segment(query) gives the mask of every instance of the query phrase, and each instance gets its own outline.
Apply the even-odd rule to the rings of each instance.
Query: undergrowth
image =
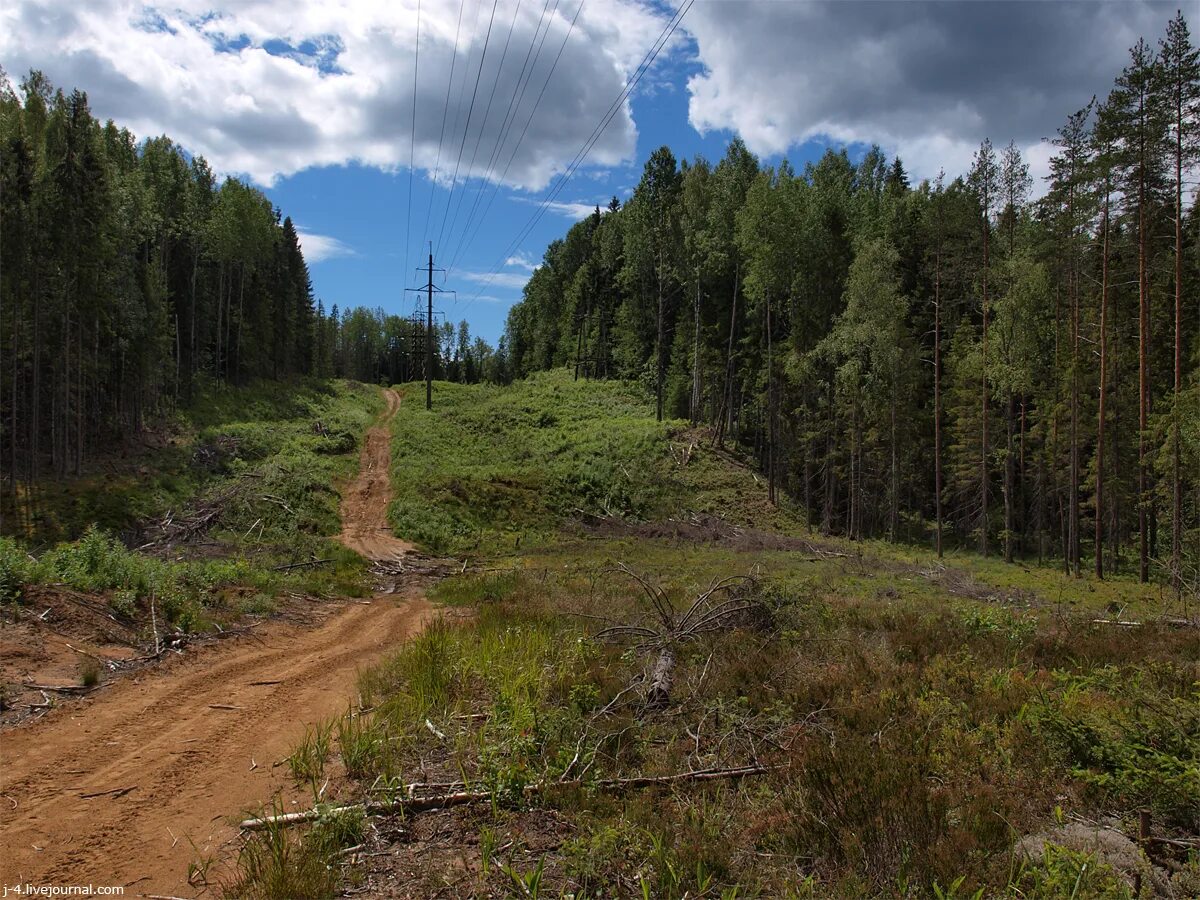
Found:
[[[681,491],[672,476],[673,464],[663,438],[682,423],[657,423],[648,414],[647,403],[635,387],[616,382],[573,382],[566,372],[543,373],[511,388],[438,384],[435,409],[430,413],[419,403],[404,403],[393,423],[393,484],[395,496],[389,513],[397,535],[418,541],[438,553],[514,546],[521,536],[538,537],[552,530],[564,518],[582,513],[642,518],[666,514],[678,500]]]
[[[127,475],[88,475],[45,487],[38,497],[29,537],[43,539],[41,543],[0,536],[0,603],[21,602],[27,584],[54,584],[105,596],[114,615],[128,621],[153,618],[184,631],[203,630],[219,619],[270,613],[283,590],[323,594],[361,594],[364,568],[361,558],[330,538],[339,530],[337,484],[355,473],[360,437],[382,404],[377,387],[312,381],[290,383],[260,382],[248,387],[208,386],[171,424],[168,446],[137,455],[137,466]],[[179,520],[218,502],[221,510],[209,530],[156,556],[127,549],[141,543],[151,517],[170,514]],[[111,510],[90,500],[92,479]],[[64,534],[70,538],[47,546],[45,537]],[[287,566],[314,560],[321,564],[291,569]]]

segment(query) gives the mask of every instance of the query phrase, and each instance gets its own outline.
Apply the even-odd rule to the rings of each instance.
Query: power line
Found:
[[[439,231],[438,246],[440,247],[457,181],[458,174],[469,129],[482,72],[486,60],[488,47],[495,14],[498,4],[498,0],[493,0],[493,4],[483,47],[471,98],[470,104],[450,189],[447,199],[447,204]]]
[[[664,47],[696,0],[687,0],[686,4],[674,15],[629,81],[568,167],[542,201],[526,225],[500,256],[498,263],[491,268],[487,280],[469,302],[479,297],[498,273],[504,262],[528,235],[577,170],[603,132]]]
[[[461,242],[453,257],[449,269],[453,269],[463,249],[470,246],[482,225],[506,176],[527,133],[556,68],[562,56],[586,0],[581,0],[579,5],[549,70],[520,135],[514,146],[503,171],[494,184],[487,203],[475,225],[474,232],[471,232],[471,216],[462,236],[466,241],[465,247]],[[518,102],[518,111],[513,115],[512,124],[516,122],[520,104]],[[533,79],[531,70],[529,81]],[[471,238],[465,239],[469,232]],[[546,34],[550,33],[548,26]]]
[[[480,197],[489,185],[504,144],[515,123],[529,85],[532,80],[543,47],[551,29],[560,0],[554,0],[554,7],[550,9],[550,0],[546,0],[517,80],[517,84],[508,106],[487,164],[485,182],[476,193],[476,197],[460,238],[460,243],[470,229]],[[456,251],[447,270],[452,270],[457,261],[458,252]],[[546,20],[546,31],[542,31],[542,21]],[[547,20],[546,15],[548,9],[550,14]]]
[[[445,291],[434,284],[434,272],[443,270],[435,268],[432,247],[430,243],[427,268],[427,283],[421,287],[405,289],[416,293],[425,292],[427,299],[427,319],[425,329],[425,371],[426,393],[426,409],[432,409],[432,384],[434,343],[433,322],[435,311],[433,307],[433,299],[434,293],[445,293],[454,294],[454,291]]]
[[[457,56],[462,18],[466,0],[460,0],[460,8],[456,29],[454,47],[451,59],[450,77],[448,81],[441,128],[439,135],[438,149],[431,184],[429,202],[423,233],[428,234],[434,195],[436,188],[437,177],[440,167],[440,159],[449,107],[449,102]]]
[[[527,88],[530,82],[555,13],[560,0],[555,0],[554,9],[550,11],[550,19],[545,33],[542,33],[542,24],[550,7],[550,0],[545,0],[541,13],[517,79],[517,83],[504,115],[497,139],[490,154],[485,170],[488,174],[476,194],[476,198],[468,217],[468,224],[464,227],[463,236],[469,231],[480,196],[486,190],[504,142],[516,118]],[[452,269],[458,258],[457,251],[448,269]],[[534,63],[530,66],[530,56]],[[539,44],[539,33],[542,39]]]
[[[415,50],[414,59],[413,98],[412,119],[410,135],[410,159],[406,219],[404,277],[407,278],[411,235],[411,216],[413,185],[413,175],[415,155],[415,140],[417,101],[418,92],[417,85],[419,65],[420,27],[421,0],[418,0],[417,5]]]
[[[495,76],[492,82],[492,87],[473,149],[472,154],[464,180],[469,179],[474,168],[481,142],[489,119],[491,110],[500,81],[514,29],[521,7],[521,0],[517,0]],[[458,202],[450,219],[449,235],[453,235],[462,205],[463,191],[458,194]]]

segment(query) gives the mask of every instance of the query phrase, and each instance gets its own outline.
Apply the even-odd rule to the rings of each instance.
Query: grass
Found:
[[[536,538],[552,533],[561,519],[582,513],[611,513],[642,518],[667,514],[683,491],[671,478],[672,463],[664,438],[682,423],[657,423],[647,416],[647,404],[635,388],[616,382],[573,382],[565,372],[547,372],[515,388],[438,384],[435,410],[428,412],[417,402],[406,401],[393,421],[393,502],[389,513],[397,535],[415,540],[438,553],[513,546],[520,537]]]
[[[260,466],[275,480],[270,487],[280,487],[284,477],[304,475],[303,488],[308,491],[327,489],[332,479],[347,474],[346,460],[353,461],[355,444],[382,403],[376,387],[298,378],[290,382],[261,381],[239,387],[210,383],[201,386],[194,403],[153,424],[148,430],[92,461],[81,475],[43,479],[28,509],[21,514],[5,505],[1,532],[36,547],[76,539],[93,525],[115,534],[132,533],[142,522],[191,503],[222,482]],[[305,529],[327,533],[336,523],[336,506],[323,501],[301,508]],[[324,435],[312,431],[316,421],[324,426]],[[7,492],[1,500],[12,503]]]
[[[1097,851],[1054,842],[1066,822],[1103,822],[1134,835],[1138,809],[1152,809],[1156,833],[1199,834],[1200,660],[1195,632],[1157,621],[1171,600],[1121,577],[1097,584],[1058,571],[953,553],[940,563],[924,548],[821,539],[816,551],[800,518],[764,503],[765,488],[734,454],[711,449],[681,422],[658,423],[635,387],[575,382],[559,371],[507,389],[440,385],[433,415],[407,401],[394,421],[392,522],[397,532],[437,552],[470,554],[480,568],[441,580],[431,598],[471,614],[442,620],[361,677],[360,695],[367,710],[331,722],[329,751],[353,778],[348,793],[399,792],[419,770],[431,781],[460,781],[489,792],[493,802],[463,825],[440,819],[467,868],[458,895],[710,897],[1133,897],[1132,868]],[[600,619],[641,624],[652,621],[643,593],[615,564],[642,571],[681,608],[716,578],[752,573],[755,612],[732,628],[679,645],[671,705],[648,711],[641,699],[656,654],[629,640],[599,640]],[[617,793],[596,788],[597,779],[741,764],[751,759],[773,767],[767,775],[742,781]],[[708,515],[792,540],[772,543],[717,529],[702,542],[669,539],[651,530],[577,527],[591,515],[646,524]],[[552,851],[523,848],[522,835],[540,806],[553,807],[563,829]],[[1200,876],[1195,856],[1165,875],[1183,897]],[[441,886],[432,854],[412,861]],[[1093,621],[1135,617],[1144,624],[1127,629]],[[1033,856],[1020,849],[1031,835],[1048,835]],[[1149,871],[1149,860],[1134,846],[1137,871]]]
[[[111,476],[95,472],[44,487],[30,529],[20,537],[0,537],[0,603],[21,602],[25,584],[59,584],[105,597],[114,615],[127,620],[149,620],[152,612],[168,624],[189,632],[240,616],[270,614],[283,591],[341,595],[363,593],[364,561],[330,538],[339,530],[337,485],[355,473],[361,436],[383,405],[377,388],[341,382],[298,381],[293,383],[262,382],[241,388],[212,385],[202,391],[193,405],[164,426],[169,437],[159,450],[140,452],[132,463]],[[169,556],[138,553],[125,545],[140,543],[139,528],[170,509],[179,518],[215,502],[221,497],[221,514],[199,540],[176,547]],[[290,570],[280,567],[314,558],[329,561],[319,566]],[[93,502],[93,494],[104,496],[103,506]]]
[[[1079,878],[1079,896],[1128,896],[1128,886],[1100,860],[1069,848],[1028,861],[1013,850],[1020,837],[1051,827],[1062,812],[1094,818],[1152,807],[1159,827],[1195,834],[1193,774],[1200,730],[1194,718],[1197,664],[1189,637],[1173,629],[1126,633],[1040,611],[1013,611],[982,604],[842,594],[839,561],[798,578],[786,554],[741,555],[736,562],[758,570],[763,619],[681,649],[674,709],[647,716],[635,693],[620,697],[651,661],[625,645],[596,642],[592,623],[573,612],[631,620],[645,613],[634,585],[614,577],[605,560],[618,554],[649,573],[680,601],[732,565],[731,554],[690,551],[685,566],[658,568],[671,548],[600,545],[565,568],[560,553],[533,554],[512,572],[457,576],[441,583],[436,596],[477,608],[473,620],[436,625],[361,679],[361,696],[374,713],[343,721],[336,743],[349,771],[364,784],[400,784],[420,767],[434,780],[461,778],[495,797],[487,828],[495,831],[531,801],[524,786],[637,773],[657,774],[758,759],[779,767],[766,777],[731,786],[619,795],[564,788],[542,799],[570,817],[575,834],[554,857],[493,866],[477,889],[512,890],[511,879],[536,872],[540,889],[598,897],[644,888],[654,897],[739,891],[738,896],[974,896],[1002,890],[1021,896],[1056,897],[1069,876]],[[1102,731],[1106,743],[1073,741],[1072,722]]]
[[[272,825],[252,835],[243,846],[239,855],[237,876],[223,887],[225,895],[250,900],[274,900],[281,897],[290,900],[318,900],[332,896],[341,882],[340,852],[361,843],[365,829],[362,813],[337,811],[330,808],[312,825],[302,830],[294,831],[278,825]],[[284,811],[277,805],[264,811],[267,815],[279,815]]]

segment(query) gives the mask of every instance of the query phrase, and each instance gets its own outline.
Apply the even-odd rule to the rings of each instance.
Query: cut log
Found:
[[[661,652],[654,667],[647,695],[647,707],[654,709],[660,709],[665,707],[669,704],[675,664],[675,653],[669,648],[664,648]]]
[[[260,830],[269,826],[288,827],[313,821],[324,815],[335,815],[352,811],[360,811],[368,815],[386,814],[396,812],[419,812],[466,804],[492,802],[494,794],[490,791],[460,791],[418,798],[412,797],[394,802],[373,801],[323,809],[312,809],[278,815],[246,819],[240,823],[239,828],[248,831]],[[580,780],[531,784],[524,787],[525,797],[537,795],[554,788],[593,786],[600,789],[617,790],[640,788],[684,782],[740,778],[758,775],[771,771],[772,767],[753,765],[724,769],[697,770],[661,776],[639,776],[623,778],[603,779],[586,783]]]

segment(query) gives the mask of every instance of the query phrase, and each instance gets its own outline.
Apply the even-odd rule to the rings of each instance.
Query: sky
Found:
[[[60,87],[86,90],[95,116],[114,119],[142,138],[165,134],[222,173],[256,184],[297,225],[317,296],[327,308],[364,306],[409,314],[432,241],[443,313],[494,344],[547,244],[597,205],[629,197],[652,150],[666,143],[679,158],[719,159],[734,135],[771,166],[786,158],[798,169],[833,146],[859,156],[872,143],[901,158],[912,179],[964,173],[981,139],[1020,146],[1037,180],[1048,173],[1049,137],[1094,95],[1106,96],[1139,36],[1156,45],[1178,4],[1128,0],[626,0],[181,0],[154,4],[115,0],[8,0],[0,6],[0,63],[13,81],[38,68]]]

